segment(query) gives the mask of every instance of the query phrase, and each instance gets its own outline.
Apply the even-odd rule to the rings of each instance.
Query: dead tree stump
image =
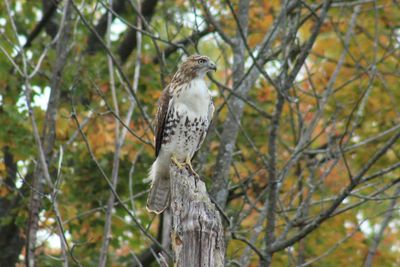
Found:
[[[178,267],[217,267],[224,266],[225,247],[223,233],[223,228],[220,215],[214,204],[210,200],[204,182],[197,177],[186,168],[180,169],[172,162],[170,166],[171,194],[172,228],[171,239],[174,256],[174,265]]]

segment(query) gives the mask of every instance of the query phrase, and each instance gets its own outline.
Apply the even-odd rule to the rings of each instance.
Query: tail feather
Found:
[[[160,163],[158,157],[153,164],[150,171],[149,177],[152,181],[152,185],[147,199],[147,209],[152,212],[154,212],[158,214],[164,211],[168,207],[170,200],[170,185],[169,172],[164,170],[163,166]]]

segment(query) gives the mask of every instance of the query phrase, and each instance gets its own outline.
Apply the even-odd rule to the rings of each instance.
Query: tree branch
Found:
[[[379,244],[383,237],[385,229],[386,229],[389,224],[389,223],[393,217],[393,215],[397,201],[400,196],[400,186],[397,186],[397,188],[393,196],[394,197],[390,203],[389,207],[386,212],[383,219],[382,223],[378,232],[374,237],[372,243],[369,248],[364,264],[364,267],[371,267],[373,262],[374,257],[377,251]]]
[[[189,36],[178,41],[173,44],[168,46],[162,53],[164,58],[167,58],[178,50],[190,44],[198,42],[201,38],[209,34],[210,33],[214,32],[214,29],[212,27],[208,27],[201,31],[195,31]],[[158,64],[159,62],[159,58],[154,56],[153,60],[152,60],[154,64]]]
[[[32,31],[28,36],[26,42],[23,47],[28,49],[31,45],[34,39],[37,37],[44,27],[46,27],[46,31],[53,39],[56,35],[58,26],[54,24],[51,20],[52,16],[56,12],[58,4],[62,1],[60,0],[55,0],[51,1],[43,0],[43,4],[44,14],[42,18]]]
[[[37,232],[39,228],[39,214],[41,207],[41,198],[39,193],[44,190],[45,180],[54,189],[49,173],[48,167],[52,157],[56,136],[56,125],[57,113],[59,104],[63,69],[65,67],[69,50],[68,46],[71,33],[71,11],[70,2],[68,1],[64,9],[64,12],[60,26],[60,37],[57,42],[56,51],[58,56],[54,64],[53,72],[51,82],[51,90],[45,117],[45,121],[43,126],[42,143],[36,136],[39,152],[40,164],[36,167],[34,175],[33,186],[36,190],[31,192],[31,198],[29,204],[29,221],[27,233],[27,253],[26,262],[27,266],[33,266],[35,263],[35,255]],[[64,262],[64,266],[68,266],[67,247],[62,227],[59,223],[60,231],[61,245]],[[52,197],[53,203],[57,218],[60,222],[58,207],[55,193]],[[29,84],[27,84],[26,93],[27,102],[30,94]],[[32,123],[35,124],[35,120],[32,109],[31,114]],[[29,101],[27,106],[31,109]],[[27,78],[25,83],[28,83]]]
[[[322,223],[329,218],[332,213],[338,208],[343,201],[362,180],[362,179],[367,172],[400,138],[400,130],[386,142],[384,146],[373,155],[368,162],[365,163],[361,169],[353,178],[353,182],[343,189],[342,193],[338,196],[334,200],[330,207],[320,213],[314,220],[295,235],[286,240],[277,242],[271,246],[270,250],[275,252],[283,249],[293,244],[311,232],[319,226]]]
[[[126,62],[130,55],[132,51],[136,48],[137,44],[137,38],[136,32],[138,31],[134,28],[130,28],[126,34],[125,37],[120,45],[118,49],[118,54],[120,59],[122,63]],[[142,21],[143,25],[143,28],[147,29],[147,23],[150,21],[154,14],[158,1],[159,0],[146,0],[142,2],[139,13],[141,17],[136,19],[137,20],[145,20],[145,22]]]
[[[106,33],[109,13],[111,13],[112,14],[111,19],[112,22],[116,16],[115,16],[113,12],[108,11],[102,16],[97,24],[94,28],[94,30],[99,35],[94,34],[93,32],[89,35],[87,43],[88,45],[86,49],[87,52],[92,54],[96,52],[103,47],[98,42],[98,35],[99,36],[103,38]],[[112,2],[111,9],[117,14],[119,14],[126,10],[125,5],[126,1],[124,0],[117,0]]]

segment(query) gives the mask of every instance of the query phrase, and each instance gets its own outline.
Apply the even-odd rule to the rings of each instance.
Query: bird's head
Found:
[[[207,72],[211,71],[212,70],[216,71],[216,64],[212,61],[206,56],[200,55],[193,55],[186,58],[186,59],[180,66],[178,72],[183,73],[183,74],[192,78],[203,78]]]

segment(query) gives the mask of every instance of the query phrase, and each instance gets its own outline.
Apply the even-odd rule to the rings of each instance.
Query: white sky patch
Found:
[[[28,171],[27,167],[29,163],[29,161],[28,160],[24,161],[21,160],[17,162],[17,164],[19,171],[21,174],[21,175],[25,176],[26,175]]]
[[[26,56],[28,60],[31,60],[33,56],[33,53],[29,50],[27,51],[26,52]]]
[[[34,85],[33,87],[32,85],[32,90],[37,94],[33,97],[32,106],[33,107],[39,107],[43,110],[46,110],[47,108],[48,103],[50,95],[50,87],[46,86],[42,92],[41,88],[38,86]],[[25,87],[26,86],[23,86],[21,95],[18,100],[16,106],[17,104],[18,111],[21,113],[28,110],[26,102],[25,91],[24,93]]]
[[[25,44],[27,39],[26,36],[22,35],[18,35],[18,45],[15,45],[13,48],[13,50],[11,54],[11,57],[16,57],[19,53],[19,47],[21,47]]]
[[[295,79],[295,81],[299,82],[304,80],[308,75],[308,73],[306,67],[306,66],[310,69],[311,64],[306,60],[305,61],[297,75]],[[291,69],[293,66],[293,62],[291,61],[289,61],[289,65]]]
[[[52,248],[57,249],[61,249],[61,242],[60,237],[57,233],[53,233],[48,229],[39,229],[37,233],[37,245],[41,245],[45,241],[49,247]],[[71,238],[71,234],[67,230],[64,234],[64,235],[67,241],[72,239]],[[43,214],[45,213],[40,213],[39,218],[40,216],[40,221],[45,221],[46,219]],[[48,222],[53,223],[53,226],[55,222],[56,222],[54,218],[47,218]]]
[[[15,186],[18,190],[19,189],[21,188],[23,184],[23,180],[19,177],[17,177],[15,181]]]
[[[22,6],[21,2],[16,2],[15,5],[15,9],[17,12],[21,12],[22,10]]]
[[[43,16],[43,14],[41,10],[39,9],[35,9],[34,11],[35,15],[38,20],[39,21]]]
[[[0,26],[5,26],[7,22],[8,21],[4,18],[0,18]]]
[[[267,64],[265,66],[265,70],[269,76],[273,76],[279,74],[279,73],[281,69],[282,65],[278,60],[274,60],[267,62]]]
[[[183,5],[187,7],[189,11],[185,13],[178,13],[180,12],[173,14],[170,15],[174,15],[174,19],[177,24],[181,25],[190,29],[197,30],[201,31],[202,29],[206,27],[206,23],[202,15],[202,10],[195,7],[195,8],[187,2],[184,2]],[[218,14],[218,10],[210,6],[209,5],[209,10],[212,15],[215,16]]]
[[[372,234],[373,231],[371,226],[369,222],[370,221],[367,221],[363,222],[360,226],[361,231],[367,235],[368,235],[368,236]]]
[[[368,236],[372,234],[373,233],[373,229],[369,221],[367,220],[364,221],[364,219],[361,213],[358,213],[356,216],[359,224],[360,223],[361,223],[360,228],[363,233]]]
[[[126,215],[124,217],[124,221],[128,224],[130,224],[132,222],[132,218],[130,216]]]
[[[15,185],[17,189],[21,188],[24,183],[24,180],[28,172],[28,168],[27,167],[29,163],[29,160],[23,161],[21,160],[17,162],[18,171],[19,171],[15,181]]]
[[[39,245],[47,240],[50,236],[50,232],[48,230],[44,229],[39,229],[37,232],[36,236],[37,238],[37,245]]]
[[[197,17],[196,19],[197,12],[195,16],[194,12],[191,12],[187,13],[182,15],[182,16],[179,14],[176,15],[180,18],[176,20],[178,21],[183,25],[187,27],[191,27],[195,25],[196,25],[196,23]]]
[[[247,60],[246,59],[244,66],[245,64],[245,68],[250,68],[253,64],[253,59],[250,57],[248,57]],[[252,55],[255,57],[256,57],[254,54]]]
[[[22,86],[22,91],[21,95],[18,100],[16,104],[19,112],[21,113],[28,110],[26,104],[26,99],[23,91],[25,90],[25,86]]]
[[[34,96],[32,106],[39,107],[43,110],[46,110],[47,108],[48,103],[50,95],[50,91],[51,91],[50,87],[46,86],[43,91],[43,93],[39,93],[41,91],[39,87],[37,86],[33,86],[33,88],[35,91],[36,92],[40,94]]]
[[[22,35],[18,35],[19,46],[20,45],[21,46],[25,44],[27,39],[26,36]]]
[[[119,39],[120,34],[124,32],[127,28],[127,24],[126,26],[120,19],[117,18],[116,17],[111,25],[111,30],[110,39],[111,41],[115,41]]]
[[[351,139],[354,143],[358,143],[360,140],[360,136],[356,135],[354,135]]]
[[[12,54],[11,52],[11,57],[16,57],[18,55],[19,51],[16,46],[13,48]]]
[[[41,229],[37,232],[37,236],[38,244],[39,245],[44,242],[45,242],[49,245],[48,246],[54,249],[61,249],[60,238],[57,234],[51,234],[48,230],[42,229]]]

